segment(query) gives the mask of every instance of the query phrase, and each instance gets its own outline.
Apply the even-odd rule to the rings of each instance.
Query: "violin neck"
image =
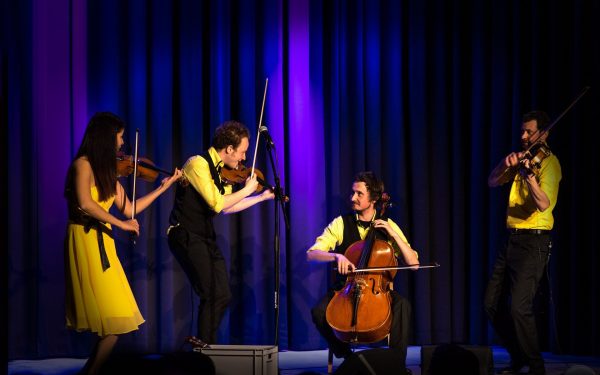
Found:
[[[172,173],[163,169],[150,164],[140,160],[138,160],[138,164],[144,167],[169,176],[173,174]]]

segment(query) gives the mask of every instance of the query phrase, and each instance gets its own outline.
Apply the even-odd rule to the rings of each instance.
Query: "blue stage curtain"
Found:
[[[487,175],[503,156],[519,148],[520,116],[531,109],[545,109],[554,120],[586,85],[593,88],[553,129],[549,142],[562,164],[563,174],[555,217],[554,251],[549,271],[554,305],[541,304],[543,350],[600,355],[599,251],[594,218],[600,210],[598,141],[599,129],[600,3],[594,0],[470,1],[419,0],[411,1],[213,1],[24,0],[2,2],[2,116],[7,142],[7,251],[6,253],[9,359],[88,355],[94,336],[66,331],[64,317],[63,241],[67,219],[63,188],[66,171],[79,145],[89,117],[97,111],[113,111],[127,121],[126,140],[132,147],[136,128],[140,130],[140,153],[168,171],[209,147],[214,127],[231,118],[247,123],[252,135],[248,164],[252,162],[266,78],[269,84],[263,118],[275,143],[276,165],[289,202],[290,231],[281,226],[279,348],[304,351],[326,347],[311,323],[310,309],[327,289],[328,266],[306,263],[305,252],[332,218],[347,210],[352,178],[358,171],[371,169],[383,178],[394,205],[388,214],[400,225],[423,263],[440,262],[440,269],[397,273],[395,288],[414,304],[412,345],[453,341],[474,344],[497,343],[482,309],[482,298],[496,252],[503,245],[507,187],[488,189]],[[147,352],[165,352],[179,349],[185,336],[195,333],[198,300],[168,248],[165,234],[174,193],[171,189],[140,215],[141,236],[134,246],[127,235],[116,231],[118,250],[146,323],[120,340],[120,347]],[[274,202],[269,202],[235,215],[217,217],[218,242],[228,262],[234,299],[218,334],[222,344],[273,344],[275,335],[274,284]],[[269,182],[275,181],[263,140],[258,146],[257,165]],[[138,194],[144,195],[158,184],[140,182]],[[132,180],[122,179],[129,193]]]

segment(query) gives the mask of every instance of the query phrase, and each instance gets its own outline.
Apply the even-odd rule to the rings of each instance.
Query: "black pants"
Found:
[[[484,307],[497,335],[505,346],[511,357],[511,364],[516,367],[529,365],[531,372],[537,374],[545,374],[544,364],[539,345],[535,318],[533,310],[533,302],[550,255],[551,241],[549,234],[511,234],[506,247],[498,255],[486,291],[484,301]]]
[[[392,324],[390,330],[389,348],[397,352],[397,358],[403,364],[405,363],[408,343],[411,315],[411,306],[409,301],[400,296],[397,292],[391,290],[392,300]],[[326,310],[327,306],[334,295],[334,290],[330,290],[311,311],[313,321],[317,329],[326,340],[335,356],[339,358],[343,357],[347,357],[352,354],[349,344],[341,341],[337,338],[326,320]]]
[[[227,307],[231,299],[231,294],[224,257],[213,239],[207,239],[190,232],[181,226],[170,229],[168,237],[168,244],[173,254],[182,267],[191,283],[195,292],[200,298],[198,321],[198,338],[209,344],[216,344],[216,334]]]

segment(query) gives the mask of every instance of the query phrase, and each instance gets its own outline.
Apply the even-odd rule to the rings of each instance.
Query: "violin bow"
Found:
[[[132,209],[131,220],[135,219],[136,207],[136,184],[137,180],[138,158],[138,145],[139,133],[139,129],[140,128],[136,129],[135,140],[134,162],[133,181],[132,204]],[[134,246],[136,242],[135,238],[135,234],[133,240]]]
[[[254,175],[254,172],[257,154],[258,146],[260,135],[260,128],[262,123],[265,104],[268,84],[268,78],[267,76],[265,83],[263,98],[261,110],[260,115],[257,132],[257,136],[256,140],[255,149],[251,171],[251,176],[250,174],[251,179]]]
[[[532,141],[528,148],[524,152],[526,155],[535,145],[539,143],[543,136],[549,132],[559,121],[563,117],[569,112],[572,107],[585,95],[590,88],[590,86],[586,86],[580,93],[568,106],[550,125],[543,130],[537,133],[537,136],[534,141]],[[507,167],[499,176],[501,177],[508,173],[514,167]],[[520,162],[525,159],[522,158],[518,161]]]
[[[538,137],[531,144],[527,149],[525,153],[529,152],[540,140],[543,136],[551,130],[567,112],[569,112],[572,107],[585,95],[590,88],[590,86],[586,86],[582,91],[569,105],[552,123],[543,130],[538,133]]]

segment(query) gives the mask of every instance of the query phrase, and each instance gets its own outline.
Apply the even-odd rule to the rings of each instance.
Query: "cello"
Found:
[[[348,247],[344,254],[349,261],[356,265],[357,269],[347,277],[344,287],[337,291],[329,303],[326,310],[326,319],[338,339],[344,342],[372,343],[382,340],[390,331],[392,320],[391,300],[391,287],[398,263],[392,245],[385,240],[385,235],[381,231],[374,228],[373,221],[365,239],[354,243]],[[389,206],[390,196],[384,192],[380,200],[381,206],[379,218],[384,218],[385,210]],[[368,270],[373,268],[384,268],[384,270]]]

